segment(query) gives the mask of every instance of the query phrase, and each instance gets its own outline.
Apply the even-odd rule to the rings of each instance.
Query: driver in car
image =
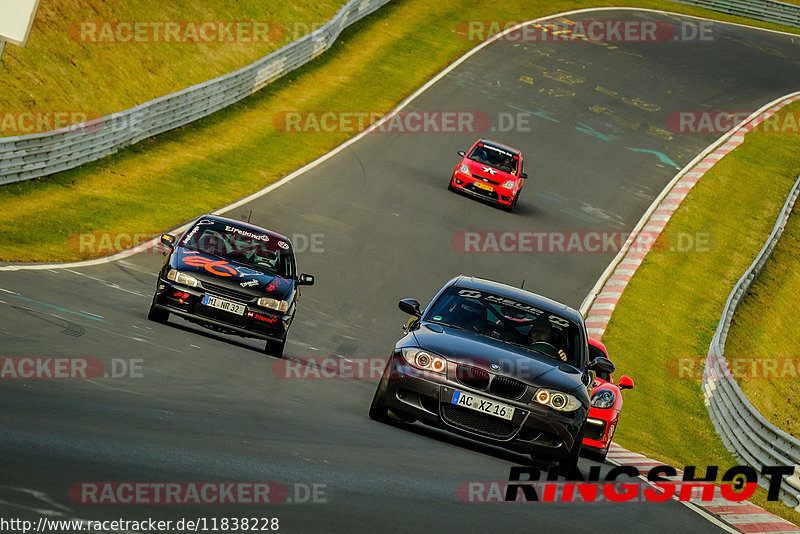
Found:
[[[547,354],[553,357],[557,357],[565,362],[568,360],[567,354],[560,348],[555,347],[552,342],[552,327],[549,321],[543,318],[539,318],[532,326],[529,334],[531,347]]]

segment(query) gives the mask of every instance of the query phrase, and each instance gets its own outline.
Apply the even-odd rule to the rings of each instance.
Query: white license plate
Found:
[[[456,390],[453,395],[451,402],[453,404],[508,420],[512,420],[515,407],[503,404],[478,396]]]
[[[243,315],[245,311],[246,307],[245,305],[235,302],[216,297],[205,295],[202,300],[202,304],[238,315]]]

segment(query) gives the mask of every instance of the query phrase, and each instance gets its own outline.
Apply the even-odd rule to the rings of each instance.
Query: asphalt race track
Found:
[[[507,480],[510,466],[525,464],[526,458],[426,428],[382,425],[366,417],[376,380],[284,379],[274,373],[275,359],[260,352],[262,342],[219,335],[173,317],[167,326],[146,321],[161,256],[150,252],[99,266],[51,270],[0,272],[0,355],[7,357],[96,357],[126,377],[89,380],[3,380],[0,389],[0,509],[3,517],[113,519],[220,517],[278,517],[285,532],[502,532],[534,527],[540,532],[588,529],[610,519],[616,532],[708,532],[722,530],[678,502],[622,504],[465,504],[456,499],[456,487],[466,481]],[[285,357],[386,358],[406,318],[396,307],[403,296],[425,300],[451,276],[464,272],[519,285],[578,307],[615,253],[463,253],[453,237],[464,231],[630,231],[663,186],[719,133],[670,133],[667,117],[680,110],[751,111],[800,86],[800,46],[786,35],[716,24],[710,41],[642,43],[498,42],[479,51],[410,104],[408,110],[481,112],[490,115],[495,132],[371,134],[275,191],[225,215],[243,219],[252,210],[252,222],[286,234],[319,235],[316,250],[299,254],[299,269],[317,276],[316,286],[305,288]],[[80,481],[275,481],[289,488],[290,502],[265,506],[243,505],[78,505],[68,498],[69,487]],[[529,180],[513,215],[447,191],[446,184],[459,156],[481,134],[524,150]],[[696,21],[646,12],[612,10],[584,14],[573,19]],[[498,131],[500,116],[526,117],[529,127]],[[325,495],[306,503],[304,489],[316,483]],[[122,374],[119,360],[142,368]],[[597,464],[581,459],[582,472]]]

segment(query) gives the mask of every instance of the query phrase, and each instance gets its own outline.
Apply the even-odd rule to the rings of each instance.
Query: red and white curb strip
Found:
[[[626,244],[604,274],[581,308],[586,320],[587,329],[590,336],[600,339],[606,330],[612,314],[625,288],[671,217],[694,186],[707,171],[732,150],[742,144],[745,134],[788,104],[800,99],[800,93],[793,93],[770,103],[754,113],[729,133],[725,134],[690,163],[675,177],[654,202],[632,233]],[[782,532],[800,533],[798,526],[766,511],[748,501],[734,502],[723,499],[716,487],[713,501],[692,504],[719,518],[740,533]],[[644,472],[662,463],[625,449],[614,443],[609,450],[608,459],[621,465],[632,465]],[[591,305],[586,311],[586,306],[590,301]]]
[[[723,522],[731,527],[733,532],[749,533],[767,533],[771,532],[790,533],[800,533],[800,528],[794,524],[770,513],[748,501],[734,502],[723,498],[718,486],[714,489],[713,499],[700,503],[700,488],[694,488],[692,495],[698,500],[691,502],[691,506],[697,507],[717,517]],[[649,471],[653,467],[664,465],[663,463],[630,451],[613,442],[606,457],[614,464],[635,467],[642,473]],[[682,471],[676,469],[678,479],[684,475]]]
[[[587,330],[590,336],[600,339],[604,333],[614,309],[625,288],[657,238],[661,233],[672,215],[693,187],[708,170],[722,158],[744,141],[744,135],[786,105],[800,99],[800,93],[794,93],[769,104],[754,113],[733,130],[723,136],[707,149],[675,177],[656,200],[634,230],[620,253],[610,267],[614,270],[601,278],[602,285],[600,290],[593,291],[587,299],[596,294],[589,310],[585,313]]]

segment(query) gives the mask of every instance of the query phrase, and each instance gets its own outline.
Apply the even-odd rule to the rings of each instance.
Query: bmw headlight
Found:
[[[615,399],[615,394],[612,390],[608,389],[600,389],[593,394],[591,401],[591,406],[602,409],[606,409],[610,408],[614,405]]]
[[[201,287],[200,281],[196,278],[192,276],[174,269],[170,269],[167,274],[167,279],[174,282],[179,284],[184,285],[191,287]]]
[[[402,355],[407,362],[414,367],[421,370],[430,371],[444,375],[446,374],[447,362],[445,358],[419,348],[402,348]]]
[[[581,405],[577,398],[569,394],[554,390],[544,388],[540,388],[534,396],[534,400],[538,403],[554,409],[558,411],[569,412],[578,409]]]
[[[270,309],[278,311],[284,313],[288,311],[289,306],[289,302],[284,300],[279,300],[272,298],[266,297],[262,297],[257,300],[257,305],[261,307]]]
[[[513,189],[514,185],[514,181],[512,180],[506,180],[502,185],[503,188],[509,189]]]
[[[468,165],[464,164],[463,163],[460,167],[459,172],[463,173],[464,174],[469,174],[469,169]]]

